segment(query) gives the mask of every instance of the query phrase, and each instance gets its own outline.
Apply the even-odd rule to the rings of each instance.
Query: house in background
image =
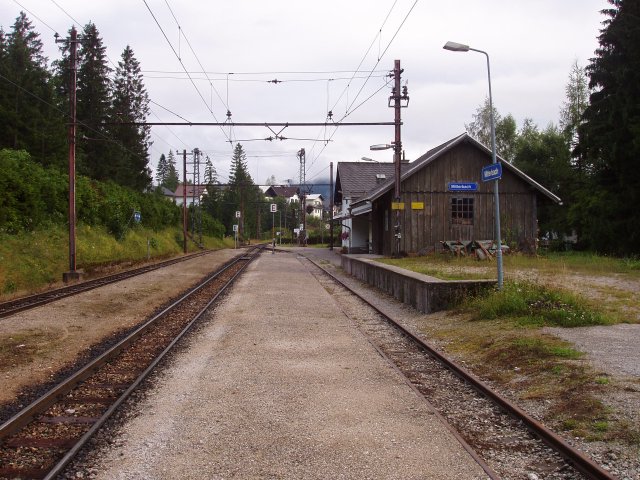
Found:
[[[305,202],[305,209],[308,215],[314,217],[319,218],[323,218],[324,204],[324,197],[320,194],[308,194],[304,196]]]
[[[430,150],[413,162],[402,165],[400,192],[400,222],[401,228],[400,251],[407,253],[427,252],[441,249],[441,241],[474,240],[492,240],[494,236],[494,205],[493,182],[481,182],[481,169],[492,162],[490,149],[465,133]],[[345,170],[339,162],[335,191],[336,203],[341,202],[341,217],[350,219],[343,231],[349,232],[352,238],[351,247],[367,246],[370,252],[390,256],[395,250],[395,227],[397,211],[391,209],[394,192],[394,167],[379,167],[384,164],[355,164],[347,162]],[[508,162],[499,159],[502,165],[502,177],[499,182],[502,239],[534,250],[538,234],[537,209],[540,202],[561,202],[558,197]],[[384,180],[372,187],[371,172],[374,167],[391,169]],[[348,213],[345,217],[345,201]],[[345,186],[349,196],[345,197]],[[358,191],[368,188],[365,193]]]
[[[281,186],[271,185],[264,192],[266,197],[274,198],[282,198],[286,199],[288,203],[295,201],[299,201],[299,188],[292,186]]]
[[[186,205],[188,207],[195,203],[198,204],[202,201],[203,196],[207,194],[207,185],[196,185],[186,184]],[[169,198],[171,198],[175,204],[180,206],[183,204],[185,189],[182,183],[177,186],[177,187],[175,192],[171,192],[167,189],[163,189],[163,194]]]

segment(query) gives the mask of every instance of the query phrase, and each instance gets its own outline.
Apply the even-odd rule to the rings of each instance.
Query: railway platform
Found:
[[[258,478],[309,479],[479,479],[488,477],[431,407],[378,352],[348,318],[295,253],[266,252],[251,264],[222,303],[190,338],[188,348],[181,349],[136,407],[136,413],[120,428],[107,451],[94,458],[92,478],[109,479],[203,479]],[[329,261],[338,254],[317,251]]]

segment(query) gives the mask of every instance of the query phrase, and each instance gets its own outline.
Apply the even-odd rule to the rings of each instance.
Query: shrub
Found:
[[[51,168],[46,169],[31,160],[28,152],[8,150],[0,150],[0,231],[14,234],[48,225],[65,225],[68,220],[68,173]],[[140,193],[110,182],[101,183],[82,176],[76,176],[76,213],[78,222],[93,226],[104,225],[116,239],[122,239],[129,228],[133,226],[133,211],[140,211],[142,215],[142,225],[157,231],[169,227],[178,225],[181,217],[180,209],[161,195],[154,193]],[[217,232],[218,225],[211,222],[211,230]]]
[[[521,324],[539,325],[541,324],[568,327],[599,325],[610,323],[608,319],[600,312],[593,308],[589,307],[583,299],[565,291],[551,289],[541,285],[527,282],[505,282],[503,289],[492,293],[485,297],[479,297],[469,300],[468,306],[475,311],[477,319],[492,319],[508,317],[520,319]]]

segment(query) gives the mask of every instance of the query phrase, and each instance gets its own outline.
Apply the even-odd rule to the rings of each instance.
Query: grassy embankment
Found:
[[[0,234],[0,295],[5,296],[36,291],[61,281],[63,272],[69,270],[68,249],[68,229],[62,226],[54,226],[49,228],[14,235]],[[182,254],[182,231],[178,228],[171,228],[158,232],[138,227],[129,230],[123,239],[118,241],[103,228],[80,225],[77,230],[76,244],[77,268],[83,270],[89,276],[96,271],[109,265],[124,264],[130,265],[147,261],[147,254],[153,259],[166,258]],[[203,236],[204,247],[211,249],[233,247],[233,239],[222,240]],[[189,240],[188,251],[195,251],[199,248]]]
[[[640,446],[640,428],[619,416],[600,400],[607,389],[633,389],[640,392],[640,382],[619,384],[611,377],[590,367],[580,360],[584,355],[572,345],[545,331],[542,327],[572,327],[606,325],[622,322],[636,322],[640,311],[640,299],[633,289],[640,278],[640,262],[576,253],[572,254],[553,254],[538,257],[504,256],[506,282],[502,291],[493,291],[485,296],[470,299],[433,321],[423,324],[424,333],[443,342],[449,352],[464,359],[478,375],[500,384],[512,391],[523,401],[543,401],[549,405],[546,421],[569,433],[590,440],[623,441]],[[495,262],[481,262],[468,258],[414,257],[402,259],[386,259],[382,262],[445,279],[495,279]],[[631,288],[620,288],[615,282],[628,280]]]

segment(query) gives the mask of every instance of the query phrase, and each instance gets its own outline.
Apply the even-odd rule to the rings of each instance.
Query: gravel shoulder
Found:
[[[11,345],[12,351],[0,348],[0,375],[3,387],[0,391],[0,404],[11,402],[26,388],[49,381],[58,372],[73,364],[87,350],[121,331],[129,329],[140,323],[154,312],[156,308],[176,296],[230,258],[239,252],[232,250],[220,250],[111,285],[99,288],[0,320],[0,347],[4,344]],[[21,350],[30,351],[28,355],[21,355]]]

